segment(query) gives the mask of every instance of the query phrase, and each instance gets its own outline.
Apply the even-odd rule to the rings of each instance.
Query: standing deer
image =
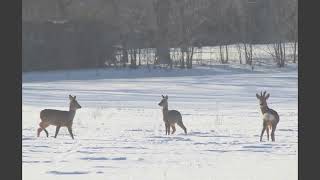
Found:
[[[170,126],[172,129],[172,133],[173,135],[176,130],[175,126],[176,122],[184,131],[186,135],[187,134],[187,130],[182,121],[182,117],[180,112],[175,110],[168,110],[168,96],[163,96],[162,94],[162,99],[158,105],[162,107],[163,107],[163,120],[165,124],[166,134],[167,135],[171,134],[170,133]]]
[[[60,127],[67,127],[70,135],[71,136],[73,140],[74,138],[72,131],[72,126],[74,117],[77,109],[80,109],[81,107],[77,101],[76,96],[72,97],[73,96],[69,95],[70,104],[69,107],[69,111],[65,111],[50,109],[45,109],[40,112],[40,117],[41,121],[39,124],[40,128],[38,128],[37,135],[39,137],[42,130],[44,130],[46,134],[47,138],[49,136],[48,131],[44,128],[46,128],[50,125],[56,126],[56,130],[54,138],[56,138],[60,129]]]
[[[267,132],[267,136],[269,142],[269,130],[271,130],[271,135],[272,141],[275,141],[275,134],[274,134],[278,123],[279,121],[279,117],[278,113],[274,110],[269,108],[266,101],[270,96],[269,92],[266,96],[266,91],[264,91],[263,95],[261,91],[260,95],[256,94],[257,99],[259,99],[260,107],[263,117],[263,128],[260,137],[260,142],[262,141],[262,137],[264,133],[265,129]]]

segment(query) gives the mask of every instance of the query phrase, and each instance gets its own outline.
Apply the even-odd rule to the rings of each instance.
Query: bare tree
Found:
[[[204,0],[195,1],[191,0],[176,0],[172,2],[171,11],[170,15],[171,23],[171,28],[172,40],[173,40],[172,44],[179,47],[181,55],[180,62],[180,68],[192,68],[193,57],[194,51],[194,46],[197,39],[198,29],[204,21],[204,19],[201,12],[205,6],[203,5]]]
[[[273,33],[275,42],[273,46],[274,51],[274,55],[273,56],[278,66],[279,67],[283,67],[285,66],[286,58],[286,44],[285,46],[286,40],[286,36],[289,32],[289,27],[288,29],[287,23],[291,16],[292,16],[291,12],[286,10],[288,6],[290,6],[292,2],[288,1],[283,1],[271,0],[272,13],[274,14],[272,21]]]
[[[292,42],[293,40],[293,63],[296,63],[297,61],[297,53],[298,35],[298,4],[297,0],[288,0],[288,19],[289,20],[285,21],[289,31],[288,37]]]
[[[256,7],[256,3],[254,0],[253,2],[249,1],[245,5],[245,14],[244,19],[245,17],[244,24],[245,24],[244,27],[243,31],[242,31],[244,35],[244,39],[243,43],[245,55],[246,64],[253,66],[253,35],[256,31],[257,29],[255,21],[255,13],[254,11]]]
[[[169,19],[170,5],[170,1],[168,0],[155,0],[153,6],[155,11],[156,17],[157,26],[156,37],[157,46],[156,47],[157,52],[156,55],[158,59],[159,60],[155,63],[171,65],[169,66],[172,67],[172,61],[170,57],[170,53],[168,39]]]

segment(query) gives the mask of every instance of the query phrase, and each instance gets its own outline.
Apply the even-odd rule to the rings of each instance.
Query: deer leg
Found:
[[[178,126],[182,128],[184,131],[186,135],[187,133],[187,132],[186,128],[182,122],[177,122]]]
[[[267,139],[269,142],[269,127],[266,128],[267,135]]]
[[[169,130],[170,131],[169,127],[170,128],[168,123],[165,123],[165,127],[166,135],[168,134],[168,128]]]
[[[276,128],[277,125],[273,125],[272,128],[271,134],[271,138],[274,143],[275,140],[275,133],[274,135]]]
[[[267,127],[265,121],[263,124],[263,128],[261,132],[260,139],[260,141],[261,143],[262,139],[264,132],[265,131]]]
[[[49,137],[49,135],[48,131],[44,128],[43,130],[45,131],[47,137]]]
[[[168,122],[167,127],[167,135],[170,135],[170,126]]]
[[[168,126],[165,122],[165,132],[167,136],[167,132]]]
[[[74,139],[73,132],[72,134],[72,129],[73,128],[69,127],[68,128],[69,133],[72,138],[73,139]]]
[[[171,124],[172,129],[172,133],[170,134],[174,134],[176,130],[174,123],[172,126]]]
[[[56,138],[60,129],[61,126],[57,126],[56,129],[55,135],[54,138]]]
[[[38,128],[38,131],[37,136],[39,137],[42,130],[44,130],[46,134],[47,138],[49,135],[49,134],[47,130],[45,128],[49,126],[49,125],[42,122],[39,123],[40,128]]]
[[[37,137],[39,137],[42,130],[43,130],[40,126],[37,131]]]

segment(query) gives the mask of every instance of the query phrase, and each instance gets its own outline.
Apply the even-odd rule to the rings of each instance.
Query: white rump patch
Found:
[[[276,119],[274,115],[270,113],[264,113],[263,116],[263,120],[268,121],[275,121]]]

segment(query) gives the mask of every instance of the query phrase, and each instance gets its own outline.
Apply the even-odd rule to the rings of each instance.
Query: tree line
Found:
[[[283,67],[288,59],[285,43],[289,42],[293,45],[294,51],[290,57],[293,62],[297,62],[297,45],[298,37],[297,14],[297,0],[94,0],[90,1],[62,0],[51,1],[47,0],[30,0],[23,1],[22,10],[22,57],[23,71],[57,69],[86,68],[97,68],[109,66],[137,68],[144,64],[158,66],[188,68],[192,68],[196,48],[211,46],[218,46],[219,62],[223,64],[230,63],[229,49],[231,44],[237,44],[240,63],[252,65],[254,58],[254,44],[270,44],[270,55],[279,67]],[[142,56],[148,60],[142,60]]]

